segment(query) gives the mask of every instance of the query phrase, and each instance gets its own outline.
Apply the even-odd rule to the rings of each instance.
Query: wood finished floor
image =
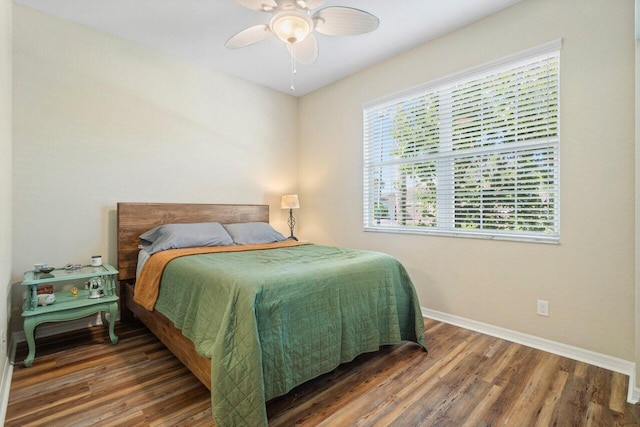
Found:
[[[430,350],[427,354],[411,343],[385,347],[379,352],[363,355],[327,374],[300,386],[285,396],[272,400],[267,406],[271,426],[307,425],[344,426],[638,426],[640,419],[640,407],[626,403],[627,376],[425,318],[425,337]],[[27,352],[24,343],[18,346],[6,417],[6,426],[64,426],[113,425],[136,426],[213,425],[208,391],[144,326],[136,322],[116,327],[120,341],[113,347],[104,328],[96,328],[37,340],[37,353],[33,368],[24,368],[22,362]]]

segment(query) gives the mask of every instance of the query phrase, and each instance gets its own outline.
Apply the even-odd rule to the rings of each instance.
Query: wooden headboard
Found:
[[[117,240],[119,281],[130,281],[135,279],[138,253],[139,236],[145,232],[159,225],[173,223],[218,222],[222,224],[249,222],[269,222],[269,205],[196,204],[149,203],[117,203]]]

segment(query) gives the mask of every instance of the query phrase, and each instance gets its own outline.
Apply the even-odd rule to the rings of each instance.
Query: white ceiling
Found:
[[[272,15],[248,9],[231,0],[13,0],[19,3],[185,59],[191,60],[204,65],[295,96],[301,96],[393,56],[517,3],[522,0],[327,0],[323,7],[339,5],[358,8],[373,14],[380,19],[380,25],[374,32],[356,36],[329,36],[317,34],[319,45],[319,58],[313,65],[298,65],[295,80],[295,91],[291,92],[291,60],[284,43],[273,37],[257,44],[234,50],[225,48],[224,44],[231,36],[249,26],[268,23]]]

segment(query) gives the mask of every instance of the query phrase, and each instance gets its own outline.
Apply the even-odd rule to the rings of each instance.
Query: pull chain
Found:
[[[294,77],[297,72],[296,68],[295,53],[295,44],[291,44],[291,71],[292,69],[291,76],[291,83],[290,90],[293,91],[295,90],[294,83]]]

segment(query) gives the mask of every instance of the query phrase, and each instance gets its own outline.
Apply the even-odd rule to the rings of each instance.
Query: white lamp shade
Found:
[[[292,195],[286,195],[282,196],[281,207],[283,209],[296,209],[300,207],[299,204],[298,196],[299,195],[296,194]]]

